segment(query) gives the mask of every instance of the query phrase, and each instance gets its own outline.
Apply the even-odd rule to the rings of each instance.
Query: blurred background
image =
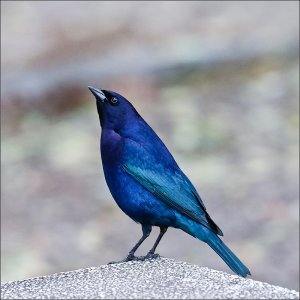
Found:
[[[211,216],[225,233],[224,240],[250,268],[254,279],[299,290],[299,130],[299,5],[297,1],[144,2],[93,2],[1,1],[1,200],[1,282],[100,265],[124,257],[141,235],[141,228],[121,212],[110,195],[103,174],[99,151],[100,128],[94,98],[87,89],[89,85],[117,91],[132,101],[137,109],[164,141],[181,167],[195,185],[203,199]],[[220,258],[206,245],[178,230],[170,229],[158,247],[158,252],[164,256],[219,270],[231,272]],[[157,228],[137,253],[142,256],[151,247],[158,233]]]

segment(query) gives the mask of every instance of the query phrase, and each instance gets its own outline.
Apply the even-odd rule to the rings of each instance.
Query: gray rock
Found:
[[[93,267],[74,271],[58,273],[52,275],[33,278],[25,280],[8,282],[1,284],[1,299],[115,299],[133,298],[138,299],[193,299],[197,298],[210,299],[299,299],[299,292],[261,282],[243,278],[218,271],[165,258],[160,258],[154,260],[138,261]]]

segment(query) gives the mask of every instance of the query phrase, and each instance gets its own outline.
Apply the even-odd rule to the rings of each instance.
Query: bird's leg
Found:
[[[131,249],[126,258],[120,261],[118,261],[110,262],[109,264],[119,263],[121,262],[125,262],[133,260],[138,259],[138,258],[134,256],[134,254],[139,247],[148,236],[149,238],[150,232],[151,234],[152,227],[148,225],[142,225],[143,236],[140,239],[135,246]]]
[[[131,250],[128,254],[127,258],[127,261],[131,260],[135,258],[134,254],[139,247],[150,234],[152,229],[152,227],[148,225],[142,225],[143,236],[141,238],[137,243]]]
[[[155,242],[153,246],[146,256],[146,258],[155,258],[159,257],[159,254],[154,254],[157,246],[158,246],[159,243],[163,236],[166,232],[168,228],[169,227],[162,227],[164,226],[160,227],[160,232],[158,237]]]

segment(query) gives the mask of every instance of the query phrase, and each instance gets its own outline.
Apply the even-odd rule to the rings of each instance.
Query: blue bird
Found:
[[[178,228],[206,243],[220,256],[233,272],[244,277],[251,275],[249,270],[223,242],[218,236],[223,236],[222,231],[210,217],[202,200],[192,183],[182,171],[165,145],[153,130],[138,113],[130,102],[121,95],[115,92],[88,87],[96,99],[97,108],[102,129],[101,138],[101,154],[104,173],[107,184],[114,199],[123,212],[135,221],[141,224],[143,234],[141,238],[123,261],[128,261],[136,259],[134,254],[143,241],[150,235],[153,226],[157,226],[161,229],[159,235],[152,248],[148,253],[146,258],[156,257],[155,252],[156,248],[168,227]]]

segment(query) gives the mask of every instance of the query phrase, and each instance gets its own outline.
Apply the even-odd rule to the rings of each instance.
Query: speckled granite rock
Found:
[[[19,281],[14,281],[1,284],[1,299],[124,299],[128,298],[143,299],[193,299],[197,298],[208,299],[239,299],[243,298],[254,299],[299,299],[299,293],[295,291],[250,279],[245,279],[222,272],[165,258],[153,260],[138,261],[95,267],[45,276]]]

